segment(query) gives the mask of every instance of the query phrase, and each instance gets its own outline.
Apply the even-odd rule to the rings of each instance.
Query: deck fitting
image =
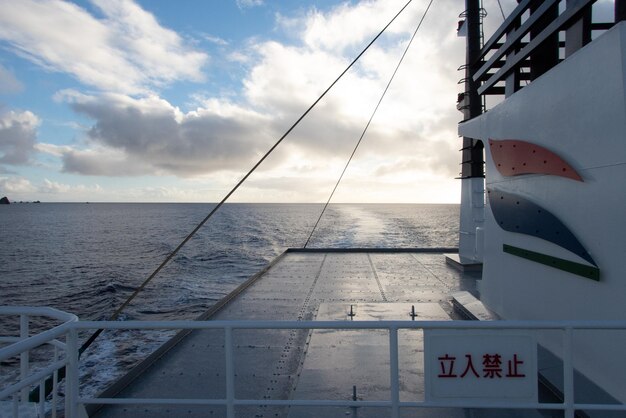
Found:
[[[356,317],[356,314],[353,309],[353,305],[350,305],[350,313],[349,311],[348,316],[352,319],[353,319],[355,315]]]

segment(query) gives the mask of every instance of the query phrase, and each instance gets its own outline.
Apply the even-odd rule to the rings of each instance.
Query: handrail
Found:
[[[197,329],[223,329],[225,333],[226,392],[222,399],[194,398],[90,398],[78,397],[72,402],[76,405],[101,404],[114,405],[218,405],[226,407],[226,417],[235,418],[235,408],[239,406],[287,406],[320,407],[324,406],[339,407],[378,407],[389,408],[391,417],[400,417],[400,408],[494,408],[548,410],[562,410],[566,418],[574,418],[576,410],[626,411],[626,404],[619,403],[577,404],[573,396],[573,381],[574,377],[572,356],[573,330],[626,330],[626,321],[617,320],[561,321],[442,321],[290,321],[258,320],[227,321],[111,321],[105,322],[89,321],[73,324],[75,330],[98,327],[104,329],[167,329],[174,328]],[[446,400],[426,399],[422,401],[400,401],[399,394],[398,333],[399,329],[476,330],[564,330],[564,401],[556,403],[512,400],[458,399]],[[330,400],[286,399],[240,399],[235,397],[233,357],[233,331],[240,329],[322,329],[387,330],[389,334],[389,357],[390,391],[389,398],[381,400]]]
[[[38,382],[50,375],[55,371],[67,364],[67,359],[63,359],[55,362],[51,364],[47,367],[41,370],[40,370],[24,379],[0,391],[0,399],[7,397],[11,394],[21,390],[28,387],[33,384]]]
[[[1,349],[0,350],[0,361],[7,359],[51,341],[62,335],[66,334],[69,330],[71,325],[78,323],[78,318],[74,315],[65,313],[52,308],[37,308],[29,311],[24,307],[0,307],[0,314],[7,313],[13,315],[24,315],[35,316],[33,315],[49,316],[58,319],[68,319],[64,323],[35,335],[28,337]],[[48,315],[48,313],[56,313],[64,315],[55,316]]]
[[[480,60],[492,49],[494,49],[494,45],[509,31],[514,24],[517,19],[526,11],[530,4],[532,0],[524,0],[517,5],[517,6],[485,44],[481,50],[478,56],[478,60]]]
[[[71,325],[73,329],[80,330],[100,327],[104,329],[134,329],[222,329],[226,328],[241,329],[356,329],[382,329],[387,328],[410,329],[524,329],[557,330],[572,327],[578,330],[613,330],[626,329],[626,320],[543,320],[539,321],[521,320],[480,321],[470,322],[462,320],[440,321],[385,320],[381,321],[370,320],[366,321],[310,321],[282,320],[221,320],[201,321],[185,320],[163,321],[134,321],[80,321]]]
[[[591,30],[609,30],[615,23],[592,23],[591,6],[598,0],[520,0],[516,7],[490,37],[469,65],[475,70],[470,76],[477,84],[477,95],[511,94],[521,88],[519,84],[520,80],[531,81],[559,63],[563,56],[558,54],[565,48],[565,58],[591,41]],[[557,34],[562,31],[568,32],[564,42],[556,39]],[[530,66],[530,73],[524,75],[522,70]],[[496,85],[506,79],[506,87]],[[527,43],[526,38],[530,33],[530,39]],[[616,21],[619,14],[616,7]],[[514,73],[516,77],[508,77]]]
[[[63,359],[55,360],[45,368],[34,373],[0,392],[0,399],[39,381],[64,365],[68,367],[66,415],[70,417],[75,416],[80,408],[87,404],[130,405],[225,405],[228,417],[235,417],[235,407],[260,405],[290,406],[381,407],[389,408],[393,417],[400,417],[400,409],[409,407],[430,408],[442,407],[459,408],[491,408],[563,410],[566,417],[573,418],[575,409],[626,411],[626,405],[621,403],[577,404],[572,396],[573,390],[572,333],[576,330],[626,330],[626,320],[559,320],[537,321],[522,320],[478,321],[423,321],[401,320],[369,321],[324,321],[226,320],[206,321],[178,320],[174,321],[71,321],[55,328],[53,332],[45,331],[47,338],[53,339],[62,334],[66,334],[68,351]],[[527,402],[512,400],[506,403],[499,400],[460,399],[448,401],[428,399],[421,401],[401,401],[399,395],[398,332],[402,329],[446,330],[564,330],[564,401],[560,403]],[[266,399],[239,399],[235,397],[235,372],[233,352],[233,331],[248,329],[280,329],[387,330],[389,334],[389,353],[390,395],[388,399],[378,400],[320,400],[290,399],[286,400]],[[77,340],[79,330],[94,329],[134,330],[141,329],[223,329],[225,333],[224,341],[226,361],[225,394],[223,399],[191,398],[99,398],[80,397],[78,389],[78,347]],[[27,345],[22,342],[14,343],[25,349],[32,349],[33,342],[41,340],[30,337]]]
[[[50,307],[41,307],[19,306],[0,306],[0,315],[18,315],[41,316],[45,316],[67,322],[73,322],[78,321],[78,316]]]
[[[72,334],[70,326],[78,322],[78,316],[48,307],[10,306],[0,306],[0,315],[7,317],[17,317],[19,321],[19,335],[3,335],[0,340],[10,344],[0,350],[0,361],[19,356],[19,377],[15,383],[12,379],[2,382],[4,386],[0,388],[0,399],[12,399],[12,417],[20,416],[20,404],[25,405],[30,400],[36,402],[38,397],[37,408],[37,416],[46,416],[46,403],[50,409],[52,418],[56,418],[57,412],[59,370],[65,367],[70,360],[68,353],[72,346],[58,340],[59,337],[64,337],[66,342],[71,342],[68,336]],[[53,346],[55,350],[44,365],[39,364],[36,369],[31,368],[30,359],[30,351],[46,344]],[[43,318],[62,323],[31,336],[29,331],[31,318]],[[49,385],[53,392],[52,399],[46,400],[43,389],[48,386],[47,378],[51,377]],[[38,396],[29,396],[29,390],[34,386],[38,386]],[[67,384],[66,391],[72,391],[71,384]],[[60,359],[59,350],[65,354]],[[70,413],[65,416],[75,416]]]
[[[523,60],[530,56],[535,49],[550,36],[557,32],[567,25],[570,21],[574,19],[583,8],[597,0],[573,0],[576,2],[568,5],[567,9],[554,20],[538,35],[531,40],[528,45],[519,52],[513,55],[510,60],[484,83],[478,90],[479,94],[484,94],[486,90],[493,86],[504,77]],[[480,74],[476,73],[475,79]],[[510,44],[506,52],[511,48]],[[553,1],[554,0],[550,0],[545,3]]]
[[[510,52],[517,42],[521,40],[537,23],[540,18],[556,3],[561,0],[545,0],[537,10],[526,20],[522,26],[513,32],[508,34],[505,42],[501,47],[497,49],[493,56],[475,73],[473,77],[475,81],[481,79],[492,66],[498,60],[504,55]],[[523,13],[526,10],[522,8],[519,11]],[[490,42],[494,39],[492,38]]]

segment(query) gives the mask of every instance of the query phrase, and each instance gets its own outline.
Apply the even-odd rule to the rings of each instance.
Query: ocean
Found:
[[[213,208],[213,204],[87,203],[0,204],[0,305],[50,306],[78,315],[81,320],[106,320],[111,314]],[[215,215],[124,311],[121,319],[159,320],[194,319],[289,247],[303,247],[322,208],[322,204],[226,204]],[[329,206],[308,246],[312,248],[358,248],[457,247],[458,241],[459,205],[421,204],[337,204]],[[169,337],[171,332],[125,332],[104,332],[82,358],[82,379],[88,381],[85,397],[98,393]],[[7,363],[0,366],[4,369],[14,365]],[[3,321],[0,327],[9,328]]]

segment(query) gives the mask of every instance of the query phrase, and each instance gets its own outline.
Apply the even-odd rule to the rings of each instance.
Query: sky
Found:
[[[361,1],[311,0],[78,0],[0,0],[0,195],[13,201],[80,202],[219,202],[266,151],[273,145],[402,6],[407,0],[365,0]],[[461,140],[456,133],[462,115],[455,108],[464,55],[464,38],[457,37],[456,28],[464,3],[460,0],[435,0],[333,198],[333,202],[410,203],[456,203],[460,201],[459,169]],[[325,202],[329,195],[428,4],[428,0],[414,0],[402,15],[233,196],[235,202]],[[487,26],[503,21],[496,1],[485,0]],[[506,12],[512,10],[516,0],[502,0]]]

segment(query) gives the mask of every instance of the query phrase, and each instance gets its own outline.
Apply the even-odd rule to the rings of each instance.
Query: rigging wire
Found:
[[[503,20],[506,20],[506,17],[504,12],[503,9],[501,2],[501,0],[497,0],[498,5],[502,15]]]
[[[129,304],[147,285],[171,260],[180,250],[197,232],[220,208],[231,196],[266,159],[293,130],[322,99],[348,71],[408,6],[414,0],[409,0],[354,59],[317,99],[313,103],[291,126],[263,156],[214,208],[210,212],[165,259],[154,271],[128,298],[111,316],[109,320],[116,320],[120,314]],[[84,352],[102,332],[102,329],[98,329],[79,349],[79,353]]]
[[[109,318],[110,321],[116,320],[122,312],[130,303],[150,282],[171,260],[180,250],[219,209],[280,144],[293,130],[327,94],[361,57],[378,39],[406,8],[411,4],[413,0],[408,0],[404,5],[379,32],[350,63],[314,102],[303,113],[291,126],[260,159],[208,214],[186,237],[165,259],[141,285],[137,287],[121,306],[117,308]],[[78,351],[79,356],[94,342],[103,331],[103,329],[98,329],[82,344]],[[45,392],[47,396],[52,389],[52,377],[45,380]],[[34,399],[39,399],[39,386],[29,393],[29,398]],[[63,379],[67,370],[63,367],[58,370],[58,378]]]
[[[409,49],[427,14],[434,0],[430,0],[430,1],[408,43],[385,88],[372,113],[354,148],[335,185],[307,239],[303,247],[306,248],[310,241],[315,231],[343,177],[363,139],[375,115],[399,69]]]
[[[506,16],[501,3],[501,0],[497,0],[497,3],[499,7],[503,20],[504,21],[506,21]],[[521,65],[519,68],[520,74],[524,74],[525,72],[523,67]],[[525,80],[524,81],[525,85],[527,85],[529,84],[529,80],[527,79]]]

